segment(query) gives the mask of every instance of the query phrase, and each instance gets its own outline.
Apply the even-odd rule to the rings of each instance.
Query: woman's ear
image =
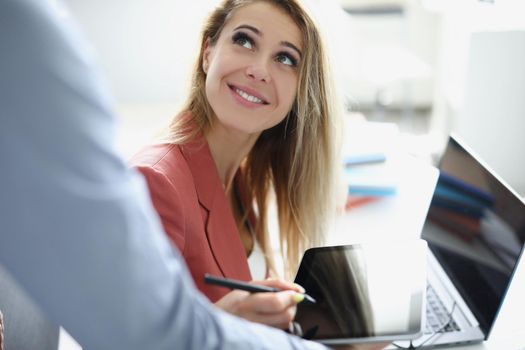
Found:
[[[202,68],[205,74],[206,73],[207,75],[209,67],[210,55],[211,48],[209,44],[210,43],[210,39],[209,38],[205,40],[203,53],[202,64]]]

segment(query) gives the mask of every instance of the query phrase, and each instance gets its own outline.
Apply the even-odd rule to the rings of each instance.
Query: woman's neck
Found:
[[[217,122],[205,135],[213,158],[217,167],[220,179],[227,194],[230,194],[234,176],[243,160],[249,153],[256,141],[259,134],[247,134],[237,130],[227,129]]]

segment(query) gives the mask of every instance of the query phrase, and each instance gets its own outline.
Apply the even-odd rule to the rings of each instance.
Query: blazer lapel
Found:
[[[203,136],[200,140],[182,146],[182,151],[188,163],[194,179],[198,198],[201,205],[208,214],[205,223],[206,233],[210,248],[218,266],[225,277],[240,279],[246,281],[251,280],[246,254],[240,238],[238,230],[229,205],[214,161],[212,157],[206,140]]]

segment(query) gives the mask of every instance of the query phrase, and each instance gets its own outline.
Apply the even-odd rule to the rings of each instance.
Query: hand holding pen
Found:
[[[237,289],[247,291],[253,293],[276,292],[280,292],[286,289],[262,285],[227,278],[215,276],[206,273],[204,279],[205,283],[221,286],[232,289]],[[295,287],[299,289],[298,292],[302,294],[304,298],[303,299],[311,303],[316,303],[314,298],[305,293],[304,289],[296,284],[295,283],[291,289]],[[297,297],[297,299],[301,299],[301,297]],[[303,300],[299,300],[296,302],[300,302]]]
[[[283,329],[288,329],[294,318],[297,304],[305,299],[304,294],[304,289],[297,285],[279,280],[273,279],[248,283],[250,289],[255,286],[251,293],[243,290],[239,290],[239,287],[224,296],[215,305],[228,312],[251,321],[268,325]],[[228,288],[232,288],[232,283],[238,286],[237,281],[228,280],[225,282],[221,277],[207,276],[204,282],[216,285],[220,283]],[[246,288],[242,282],[240,288]],[[268,291],[266,288],[277,288]],[[265,289],[264,292],[259,287]]]

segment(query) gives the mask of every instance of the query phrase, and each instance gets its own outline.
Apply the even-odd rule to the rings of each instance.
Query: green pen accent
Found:
[[[297,303],[298,303],[302,302],[305,298],[304,294],[302,294],[296,293],[295,295],[294,293],[293,300]]]

